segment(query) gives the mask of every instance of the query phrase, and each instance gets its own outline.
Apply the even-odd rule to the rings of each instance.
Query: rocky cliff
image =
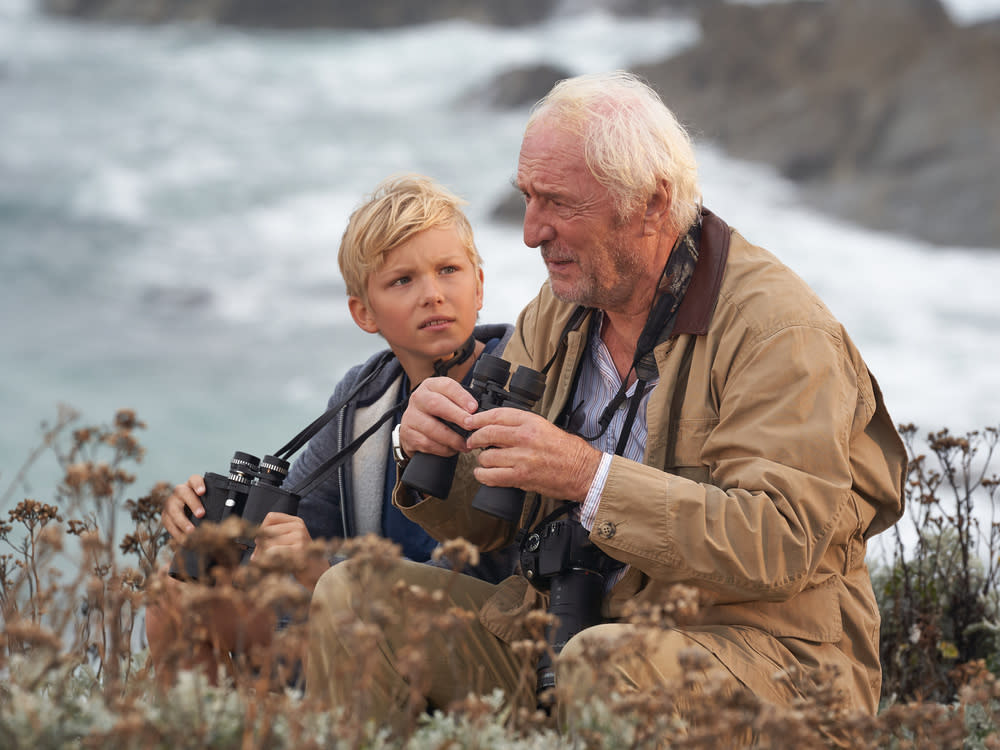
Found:
[[[962,29],[953,25],[936,0],[840,0],[766,5],[716,5],[702,12],[703,41],[684,53],[636,71],[647,78],[698,137],[710,139],[737,156],[770,163],[804,187],[807,198],[823,208],[875,228],[898,231],[942,243],[1000,248],[1000,23]]]

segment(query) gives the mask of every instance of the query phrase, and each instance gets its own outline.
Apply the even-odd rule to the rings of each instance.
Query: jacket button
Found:
[[[596,530],[598,535],[599,536],[605,539],[611,539],[616,534],[616,527],[614,523],[609,521],[606,521],[599,524]]]

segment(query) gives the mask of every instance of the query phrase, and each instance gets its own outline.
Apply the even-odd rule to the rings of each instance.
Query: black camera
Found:
[[[499,357],[483,353],[474,366],[468,391],[476,398],[479,411],[502,407],[511,407],[530,411],[544,392],[545,375],[522,365],[510,376],[510,363]],[[412,458],[400,478],[404,484],[431,496],[445,498],[450,492],[458,456],[445,457],[417,452]],[[524,491],[514,488],[484,486],[480,486],[471,506],[514,523],[519,520],[524,499]],[[454,424],[446,423],[462,436],[469,434]]]
[[[188,515],[196,526],[204,522],[219,523],[232,515],[254,525],[260,524],[270,511],[296,515],[300,496],[280,487],[288,472],[289,462],[276,456],[267,455],[262,459],[247,453],[237,451],[232,458],[228,476],[211,472],[204,474],[206,491],[201,500],[206,513],[201,519]],[[222,555],[186,547],[178,550],[171,564],[170,575],[182,580],[198,580],[206,577],[209,571],[217,565],[231,566],[247,558],[254,545],[253,538],[237,538],[230,554]]]
[[[624,567],[624,563],[610,557],[590,541],[588,531],[578,522],[566,518],[545,523],[525,537],[521,545],[521,563],[522,573],[536,589],[550,593],[549,613],[556,617],[556,621],[550,628],[546,636],[552,649],[542,655],[537,668],[537,691],[539,695],[555,686],[555,670],[551,655],[560,653],[569,639],[586,628],[599,624],[603,621],[601,610],[608,575]]]

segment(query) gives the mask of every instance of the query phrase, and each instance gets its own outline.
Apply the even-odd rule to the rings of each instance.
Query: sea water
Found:
[[[500,29],[459,22],[380,31],[251,32],[200,25],[146,27],[82,24],[37,15],[26,0],[0,0],[0,493],[14,478],[61,402],[81,412],[80,424],[108,423],[117,408],[134,408],[148,428],[139,435],[147,450],[133,495],[145,493],[156,480],[180,482],[193,472],[224,471],[234,450],[271,453],[321,412],[344,371],[384,346],[379,338],[361,333],[350,320],[335,255],[350,210],[384,177],[398,171],[426,172],[466,198],[487,273],[484,321],[512,321],[545,279],[537,251],[524,247],[519,226],[491,221],[490,211],[509,191],[526,111],[493,111],[474,97],[498,72],[544,61],[580,74],[656,60],[697,40],[697,25],[680,19],[624,20],[596,11],[566,15],[527,29]],[[752,240],[776,253],[815,288],[847,328],[878,378],[895,421],[962,431],[1000,424],[1000,252],[934,245],[857,227],[801,205],[794,187],[765,167],[731,159],[709,143],[697,144],[706,204]],[[9,502],[28,496],[50,501],[59,471],[51,455],[43,454]],[[967,22],[996,11],[993,3],[954,3]]]

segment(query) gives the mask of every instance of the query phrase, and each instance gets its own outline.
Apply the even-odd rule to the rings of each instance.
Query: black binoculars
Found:
[[[289,462],[276,456],[267,455],[262,459],[247,453],[237,451],[232,458],[228,476],[211,472],[204,474],[206,491],[201,500],[206,512],[201,519],[188,515],[196,526],[206,522],[219,523],[232,515],[254,525],[260,524],[270,511],[296,515],[300,496],[280,487],[288,472]],[[223,559],[209,552],[185,547],[177,551],[170,568],[170,576],[184,580],[197,580],[205,578],[211,569],[218,565],[232,564],[246,558],[253,549],[253,539],[238,538],[232,553]]]
[[[524,366],[519,367],[510,376],[510,363],[499,357],[483,353],[475,364],[467,390],[477,401],[479,411],[502,407],[510,407],[530,411],[544,392],[545,376],[540,372]],[[406,485],[431,496],[445,499],[451,490],[458,456],[445,457],[417,452],[404,469],[401,480]],[[478,489],[472,507],[516,524],[520,518],[524,500],[524,492],[516,488],[482,486]],[[455,425],[445,422],[456,432],[467,436],[467,432]]]

